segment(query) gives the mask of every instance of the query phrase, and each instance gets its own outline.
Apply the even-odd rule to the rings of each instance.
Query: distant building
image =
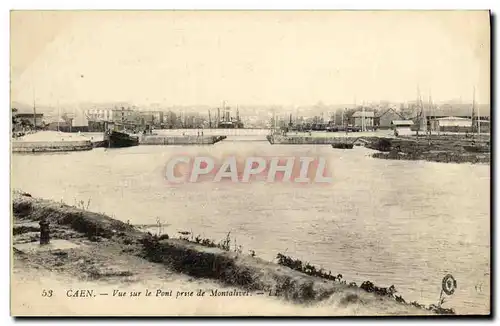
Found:
[[[393,126],[392,122],[396,120],[405,120],[403,116],[391,108],[388,109],[378,114],[374,117],[374,125],[376,128],[385,129],[389,129],[393,127]]]
[[[71,124],[68,122],[61,119],[59,122],[51,122],[47,125],[45,127],[46,130],[57,131],[67,132],[71,131]]]
[[[86,116],[81,114],[76,115],[74,119],[72,119],[72,125],[73,129],[75,127],[79,128],[80,127],[88,127],[89,123],[89,122]]]
[[[479,119],[481,133],[482,132],[490,132],[490,106],[478,104],[473,110],[472,104],[444,104],[426,112],[427,122],[428,127],[433,131],[466,132],[477,132],[477,123]]]
[[[42,114],[44,113],[36,113],[36,117],[33,113],[20,113],[18,112],[14,114],[14,117],[22,124],[29,126],[34,126],[35,124],[35,119],[36,121],[36,127],[38,128],[42,128],[45,124],[43,120],[44,115]]]
[[[482,120],[482,117],[480,121],[479,119],[480,131],[482,133],[490,133],[491,131],[491,125],[490,120]]]
[[[465,118],[452,116],[450,117],[436,118],[435,120],[440,131],[449,132],[472,132],[472,120],[469,118]]]
[[[391,122],[391,127],[394,131],[394,133],[400,136],[405,135],[411,135],[412,133],[411,127],[415,124],[412,120],[394,120],[392,121]]]
[[[445,118],[440,118],[436,119],[439,123],[440,127],[471,127],[472,125],[472,120],[470,119],[459,117],[443,117]]]
[[[363,126],[368,129],[373,129],[374,125],[374,119],[375,117],[374,112],[368,111],[356,111],[352,116],[352,118],[354,122],[354,126],[359,127],[363,127]]]
[[[154,126],[161,127],[165,122],[164,112],[160,111],[140,111],[127,108],[114,108],[110,109],[93,109],[85,111],[85,115],[90,129],[102,129],[105,122],[121,123],[122,122],[127,125],[144,126]]]
[[[433,110],[426,110],[426,116],[435,118],[454,117],[467,118],[472,119],[472,104],[442,104],[437,107]],[[490,106],[486,105],[476,104],[474,114],[477,118],[478,114],[481,118],[481,120],[490,120]]]
[[[111,121],[113,116],[113,112],[112,109],[89,109],[91,110],[86,110],[85,113],[86,116],[89,121]]]
[[[136,114],[136,111],[128,108],[127,109],[123,108],[112,108],[110,109],[95,109],[85,110],[85,114],[88,121],[101,122],[118,122],[122,120],[122,119],[126,121]]]
[[[164,123],[164,113],[161,111],[140,111],[136,113],[140,116],[141,124],[160,126]]]

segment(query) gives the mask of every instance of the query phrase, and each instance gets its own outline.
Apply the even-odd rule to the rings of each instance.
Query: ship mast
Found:
[[[417,122],[418,120],[417,133],[417,138],[418,140],[419,133],[422,123],[422,118],[423,112],[420,101],[420,89],[418,84],[417,86],[417,95],[416,104],[420,109],[417,116],[418,117]]]
[[[224,122],[228,122],[226,120],[226,104],[224,100],[222,104],[223,120]]]
[[[419,88],[418,95],[419,99],[419,103],[421,110],[421,122],[423,131],[426,133],[427,129],[426,113],[425,111],[424,104],[421,93]]]
[[[364,133],[365,129],[365,103],[363,100],[362,109],[362,130]]]
[[[433,119],[434,113],[434,108],[432,100],[432,94],[430,90],[429,91],[429,103],[430,117],[431,115],[430,119]],[[433,134],[432,133],[432,120],[430,120],[429,131],[429,135]]]
[[[33,115],[34,127],[35,132],[36,130],[36,106],[35,93],[35,89],[33,85],[33,109],[34,117]]]
[[[217,115],[216,128],[219,128],[219,125],[221,121],[220,118],[220,108],[217,108]]]
[[[479,106],[477,109],[478,112],[476,120],[477,120],[477,135],[480,136],[480,121]],[[473,109],[473,113],[475,110],[475,86],[473,89],[473,101],[472,105]]]
[[[237,106],[236,113],[236,123],[235,128],[239,128],[240,126],[240,121],[239,106]]]

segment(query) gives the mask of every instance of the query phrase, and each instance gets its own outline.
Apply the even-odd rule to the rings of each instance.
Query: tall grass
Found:
[[[233,242],[231,238],[231,232],[229,231],[223,239],[216,243],[213,239],[203,238],[200,234],[194,237],[192,231],[190,232],[184,231],[180,231],[181,237],[180,235],[179,239],[199,244],[206,247],[213,248],[218,248],[228,252],[232,251],[242,255],[243,251],[243,247],[237,244],[236,238],[234,238],[234,242],[233,251],[231,248],[231,243]],[[250,250],[249,252],[252,257],[256,256],[255,250]]]
[[[75,197],[74,199],[74,204],[73,206],[79,209],[87,211],[89,209],[91,201],[91,198],[88,199],[87,202],[81,200],[77,202]],[[62,203],[62,198],[61,201]]]
[[[403,298],[401,295],[397,295],[397,291],[394,285],[387,287],[381,287],[374,285],[374,283],[370,281],[365,281],[358,287],[367,292],[376,294],[382,296],[390,297],[400,303],[414,306],[419,308],[424,309],[440,314],[456,314],[453,308],[443,308],[442,305],[445,301],[445,299],[441,293],[438,304],[432,304],[427,307],[426,306],[415,301],[408,303]],[[330,271],[327,273],[322,269],[306,263],[304,264],[301,260],[292,258],[281,253],[277,253],[277,260],[278,264],[292,269],[308,275],[325,279],[343,284],[347,284],[346,280],[344,280],[341,273],[334,277]],[[348,286],[357,287],[356,282],[350,282]]]

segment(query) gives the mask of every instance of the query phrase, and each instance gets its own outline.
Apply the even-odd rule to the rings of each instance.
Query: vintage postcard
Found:
[[[16,316],[356,316],[487,315],[491,314],[490,132],[490,11],[11,11],[11,180],[12,198],[11,315]]]

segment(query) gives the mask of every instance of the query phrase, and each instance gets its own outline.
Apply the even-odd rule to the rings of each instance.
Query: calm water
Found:
[[[360,283],[367,279],[384,286],[394,284],[405,299],[428,304],[438,302],[442,277],[449,272],[457,279],[458,289],[445,304],[461,313],[489,313],[490,279],[490,177],[489,166],[376,160],[369,157],[370,151],[364,148],[342,151],[326,146],[273,146],[262,140],[267,132],[229,133],[228,139],[213,146],[197,147],[142,146],[123,149],[97,149],[86,152],[45,155],[12,155],[12,186],[41,197],[64,201],[69,204],[82,200],[94,211],[103,212],[122,220],[137,224],[155,224],[158,217],[166,225],[163,231],[173,235],[185,230],[220,241],[229,231],[234,242],[246,252],[251,249],[260,257],[272,260],[279,251],[343,275],[345,280]],[[166,183],[163,173],[169,157],[180,154],[205,154],[220,158],[230,155],[313,155],[327,157],[334,182],[328,185],[312,185],[207,183],[188,184],[173,186]]]

